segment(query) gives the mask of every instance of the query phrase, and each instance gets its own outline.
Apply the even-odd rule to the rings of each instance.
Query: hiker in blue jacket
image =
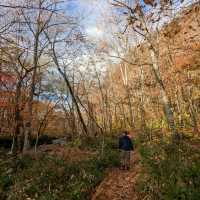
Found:
[[[133,143],[129,135],[128,136],[128,131],[124,131],[123,135],[119,138],[119,148],[121,152],[121,169],[129,170],[130,168],[130,161],[131,151],[133,151],[134,150]]]

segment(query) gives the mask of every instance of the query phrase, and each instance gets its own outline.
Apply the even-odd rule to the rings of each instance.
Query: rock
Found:
[[[54,144],[58,144],[62,146],[64,146],[67,142],[67,141],[66,137],[61,138],[57,139],[56,139],[51,142]]]
[[[6,173],[6,174],[10,174],[13,173],[13,169],[11,168],[7,170]]]

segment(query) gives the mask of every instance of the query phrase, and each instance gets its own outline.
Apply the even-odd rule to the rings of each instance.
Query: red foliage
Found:
[[[15,77],[12,75],[4,72],[0,72],[0,107],[8,107],[6,106],[10,105],[10,101],[13,96],[13,91],[16,81]]]

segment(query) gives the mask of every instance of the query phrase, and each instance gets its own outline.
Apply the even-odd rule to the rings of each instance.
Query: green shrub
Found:
[[[3,190],[8,190],[8,189],[13,183],[12,177],[9,175],[2,175],[0,178],[0,185]]]
[[[200,151],[194,150],[191,146],[184,142],[180,145],[173,145],[169,143],[163,142],[157,143],[147,143],[142,146],[140,150],[142,161],[144,171],[138,181],[139,188],[144,194],[148,194],[152,199],[162,199],[166,200],[187,199],[195,200],[200,199],[200,195],[199,191],[200,185]]]
[[[116,146],[116,141],[111,138],[105,138],[104,151],[101,151],[102,143],[98,141],[94,142],[91,138],[89,144],[81,142],[81,148],[85,148],[95,152],[95,156],[88,159],[75,162],[68,162],[57,157],[50,156],[46,155],[36,158],[26,155],[21,158],[9,158],[0,165],[0,196],[13,200],[19,200],[29,198],[37,200],[59,200],[63,199],[74,200],[86,200],[90,199],[90,196],[95,187],[101,182],[105,175],[105,169],[109,167],[118,166],[119,162],[118,153]],[[9,170],[9,174],[5,173]]]

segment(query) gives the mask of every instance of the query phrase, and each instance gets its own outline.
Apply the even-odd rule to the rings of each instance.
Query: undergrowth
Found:
[[[0,163],[0,194],[1,200],[23,200],[28,198],[38,200],[85,200],[90,199],[95,187],[101,182],[105,175],[106,169],[115,166],[119,166],[119,161],[117,149],[113,148],[109,143],[113,143],[109,140],[105,140],[104,153],[101,155],[101,146],[96,145],[86,146],[92,151],[97,151],[96,156],[88,160],[70,163],[59,158],[53,157],[46,155],[35,157],[28,155],[22,157],[12,158],[14,157],[1,158]],[[84,151],[84,146],[82,146],[82,147]]]
[[[143,170],[138,180],[138,188],[141,193],[145,199],[156,200],[200,200],[200,144],[198,140],[194,146],[190,139],[188,140],[184,140],[178,145],[172,144],[168,141],[160,140],[142,143],[140,146],[140,151],[142,163]]]

